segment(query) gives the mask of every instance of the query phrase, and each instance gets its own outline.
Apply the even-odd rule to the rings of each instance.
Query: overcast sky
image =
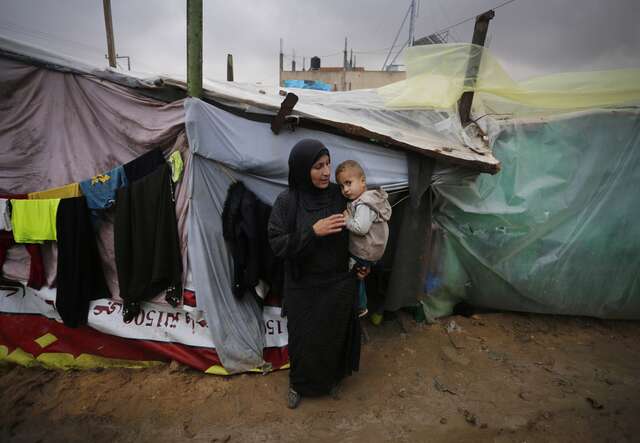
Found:
[[[344,36],[356,54],[358,65],[379,70],[409,5],[410,0],[256,0],[236,1],[204,0],[204,76],[213,79],[226,79],[226,53],[233,53],[236,81],[277,83],[279,39],[283,37],[288,69],[293,50],[301,67],[302,57],[321,56],[323,66],[341,66]],[[498,10],[489,27],[488,45],[511,74],[518,79],[547,73],[630,67],[640,67],[640,0],[516,0]],[[105,66],[106,40],[101,0],[0,0],[0,34]],[[155,73],[184,75],[186,60],[186,0],[112,0],[113,21],[117,54],[130,56],[133,70]],[[497,0],[421,0],[416,26],[416,38],[424,36],[482,12],[503,2]],[[471,41],[474,20],[451,29],[452,41]],[[399,41],[406,40],[408,31],[405,26]]]

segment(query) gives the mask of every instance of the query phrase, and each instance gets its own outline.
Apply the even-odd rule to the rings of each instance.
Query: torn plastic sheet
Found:
[[[439,200],[434,220],[443,229],[435,241],[431,289],[423,304],[428,319],[450,314],[455,303],[466,301],[477,306],[506,310],[628,319],[640,319],[640,222],[640,209],[635,191],[640,185],[640,110],[629,110],[586,112],[548,119],[524,120],[511,119],[502,122],[493,144],[495,154],[504,166],[500,174],[494,176],[461,174],[456,181],[448,173],[433,186]]]

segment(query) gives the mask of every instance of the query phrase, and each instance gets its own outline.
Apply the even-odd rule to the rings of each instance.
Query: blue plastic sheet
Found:
[[[283,86],[287,88],[311,89],[315,90],[330,91],[332,90],[332,86],[324,82],[317,80],[314,81],[310,80],[283,80]]]

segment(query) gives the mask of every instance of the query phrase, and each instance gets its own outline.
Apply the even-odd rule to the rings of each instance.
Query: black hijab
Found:
[[[295,191],[298,196],[299,201],[305,209],[314,211],[326,207],[331,204],[334,187],[330,184],[328,188],[322,189],[318,188],[312,183],[310,173],[313,165],[321,156],[325,155],[330,156],[330,153],[323,143],[314,139],[304,139],[295,144],[290,153],[289,160],[289,175],[288,180],[290,190]]]

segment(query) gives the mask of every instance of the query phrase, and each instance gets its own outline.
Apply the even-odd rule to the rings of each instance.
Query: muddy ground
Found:
[[[385,322],[379,327],[367,326],[370,341],[364,346],[360,373],[344,382],[340,399],[304,399],[297,410],[286,409],[287,370],[266,375],[210,376],[174,364],[146,370],[59,371],[11,366],[0,367],[0,441],[24,442],[174,442],[350,441],[357,442],[397,441],[596,442],[640,441],[640,323],[534,315],[502,313],[442,319],[438,325],[419,325],[406,318]]]

